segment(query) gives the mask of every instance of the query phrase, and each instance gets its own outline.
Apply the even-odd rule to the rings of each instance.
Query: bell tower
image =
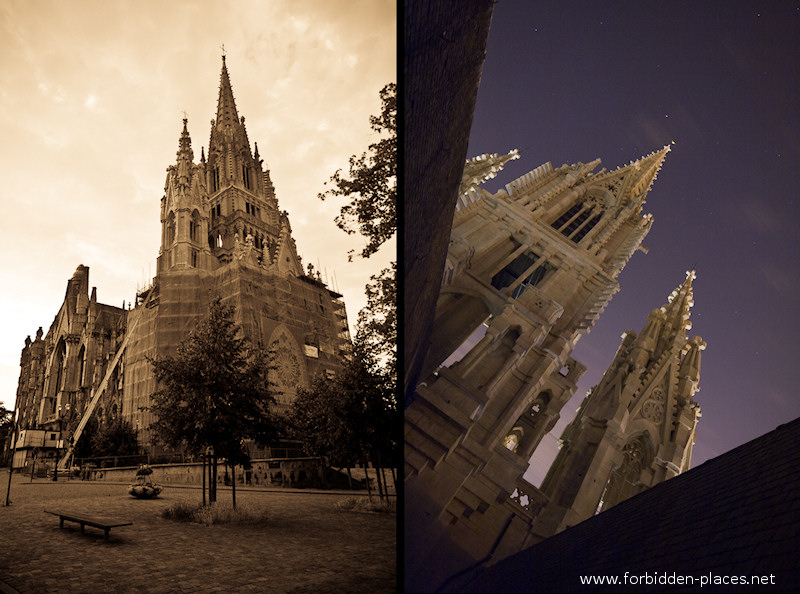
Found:
[[[641,333],[626,331],[614,359],[598,385],[591,390],[584,400],[575,419],[565,429],[559,442],[560,452],[542,484],[542,491],[550,498],[534,527],[534,532],[544,537],[557,533],[646,489],[689,469],[698,421],[701,415],[700,405],[693,399],[699,385],[701,351],[707,346],[699,336],[688,337],[690,308],[693,304],[692,282],[696,273],[690,270],[685,281],[670,295],[667,303],[651,312]]]
[[[415,549],[406,552],[410,571],[426,572],[425,557],[433,547],[456,548],[463,557],[462,566],[491,554],[509,554],[524,547],[529,530],[546,497],[523,478],[533,451],[559,418],[561,408],[572,397],[585,366],[572,358],[572,351],[619,289],[617,277],[641,243],[652,225],[652,215],[642,213],[645,199],[669,150],[669,146],[612,171],[595,171],[601,160],[557,167],[545,163],[492,194],[477,185],[517,155],[485,155],[466,163],[427,357],[418,387],[405,413],[406,532]]]
[[[164,272],[169,270],[194,268],[207,270],[211,268],[210,250],[205,239],[208,231],[209,213],[207,203],[207,193],[201,166],[194,163],[190,137],[187,127],[188,120],[184,118],[175,165],[168,166],[165,187],[165,194],[161,202],[162,239],[158,260],[158,272]]]
[[[230,262],[235,258],[248,258],[253,264],[297,276],[304,275],[291,233],[291,226],[286,211],[280,211],[268,170],[264,168],[257,145],[251,150],[245,126],[245,118],[238,115],[226,63],[223,55],[216,118],[211,121],[211,130],[207,157],[202,147],[200,163],[194,163],[191,142],[185,117],[175,165],[169,166],[161,208],[162,239],[158,262],[158,272],[191,268],[210,271]]]

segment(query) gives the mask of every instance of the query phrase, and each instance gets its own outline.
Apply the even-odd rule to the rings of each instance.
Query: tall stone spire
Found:
[[[693,301],[692,288],[695,272],[689,270],[685,281],[674,290],[665,305],[652,311],[641,334],[630,331],[623,334],[621,344],[611,364],[601,380],[586,396],[575,418],[561,435],[559,454],[541,486],[550,501],[534,526],[535,533],[546,537],[556,533],[690,468],[692,450],[696,435],[696,426],[701,414],[700,405],[692,399],[699,387],[701,351],[707,346],[700,336],[687,337],[688,320]]]
[[[226,65],[224,54],[222,60],[222,69],[220,77],[220,83],[216,121],[217,126],[234,123],[238,123],[238,115]]]
[[[689,320],[691,307],[694,306],[692,282],[696,277],[696,272],[692,270],[686,272],[686,278],[683,283],[672,292],[669,297],[667,303],[662,306],[662,309],[666,315],[667,322],[672,328],[674,332],[684,332],[692,328]]]
[[[179,157],[183,154],[187,154],[190,161],[193,159],[193,153],[191,147],[191,140],[190,135],[187,128],[188,120],[185,116],[183,119],[183,127],[179,141],[179,149],[177,153]]]
[[[184,116],[183,123],[183,129],[179,141],[179,149],[176,154],[177,156],[177,180],[179,184],[184,185],[188,184],[190,176],[190,172],[193,161],[193,152],[191,146],[191,139],[187,127],[188,120]]]
[[[672,348],[676,343],[685,344],[687,340],[687,332],[693,327],[690,319],[691,309],[694,304],[692,282],[697,277],[694,270],[686,271],[686,279],[669,295],[668,300],[660,309],[663,321],[654,356],[659,357],[664,351]]]
[[[212,120],[208,156],[207,171],[211,172],[208,182],[212,194],[230,185],[238,185],[252,191],[258,189],[254,174],[257,164],[254,163],[244,122],[245,118],[238,116],[224,55],[223,57],[216,120]]]
[[[646,195],[655,181],[667,154],[671,149],[671,144],[647,155],[609,172],[602,172],[596,176],[594,182],[601,182],[619,197],[623,196],[637,201],[643,204]]]

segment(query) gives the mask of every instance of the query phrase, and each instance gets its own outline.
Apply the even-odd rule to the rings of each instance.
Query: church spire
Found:
[[[180,185],[186,186],[191,176],[190,171],[193,164],[193,152],[191,146],[191,139],[187,127],[188,120],[185,116],[183,119],[183,129],[179,141],[179,149],[177,152],[177,180]]]
[[[620,199],[637,203],[641,206],[644,202],[647,194],[655,181],[667,154],[671,148],[671,143],[658,150],[609,172],[601,172],[594,179],[595,183],[600,183]]]
[[[190,162],[193,160],[193,152],[191,148],[191,138],[187,128],[188,120],[185,116],[183,119],[183,127],[179,141],[179,149],[177,153],[177,157],[187,156]]]
[[[216,123],[217,126],[234,123],[239,121],[234,98],[225,60],[225,56],[223,53],[222,60],[222,68],[220,78],[220,84],[217,110]]]
[[[672,292],[668,299],[668,302],[661,307],[665,314],[667,327],[671,328],[674,333],[684,333],[692,327],[689,320],[691,307],[694,305],[692,282],[696,277],[696,273],[694,270],[686,271],[686,278],[683,283]]]
[[[484,154],[469,160],[466,162],[462,176],[462,181],[459,190],[459,195],[462,195],[488,180],[494,178],[507,162],[520,158],[517,148],[500,157],[497,153],[489,154]]]
[[[645,193],[651,188],[661,168],[667,154],[671,148],[671,143],[661,149],[641,158],[632,164],[635,173],[632,177],[630,185],[631,190],[634,195]]]

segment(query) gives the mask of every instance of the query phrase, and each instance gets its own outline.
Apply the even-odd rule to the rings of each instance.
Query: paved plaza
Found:
[[[267,510],[268,520],[259,524],[206,526],[162,519],[161,510],[179,501],[201,502],[202,494],[199,488],[166,487],[157,500],[138,500],[129,496],[125,485],[61,479],[57,482],[41,479],[13,475],[10,507],[0,507],[0,592],[291,592],[295,593],[396,592],[396,515],[335,510],[335,501],[353,494],[341,491],[273,490],[237,489],[237,503]],[[61,530],[58,518],[42,511],[53,508],[133,520],[133,525],[111,529],[109,542],[104,541],[103,530],[87,526],[84,535],[77,524],[67,522]],[[8,472],[0,472],[2,504],[5,500]],[[218,502],[231,501],[230,488],[218,489]]]

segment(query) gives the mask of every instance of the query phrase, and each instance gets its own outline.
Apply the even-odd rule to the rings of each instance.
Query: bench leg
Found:
[[[110,528],[104,528],[105,536],[105,540],[107,541],[109,540],[109,536]]]
[[[81,534],[84,534],[85,532],[85,525],[82,521],[80,524],[81,528]]]
[[[64,519],[63,517],[60,517],[60,528],[63,529]]]

